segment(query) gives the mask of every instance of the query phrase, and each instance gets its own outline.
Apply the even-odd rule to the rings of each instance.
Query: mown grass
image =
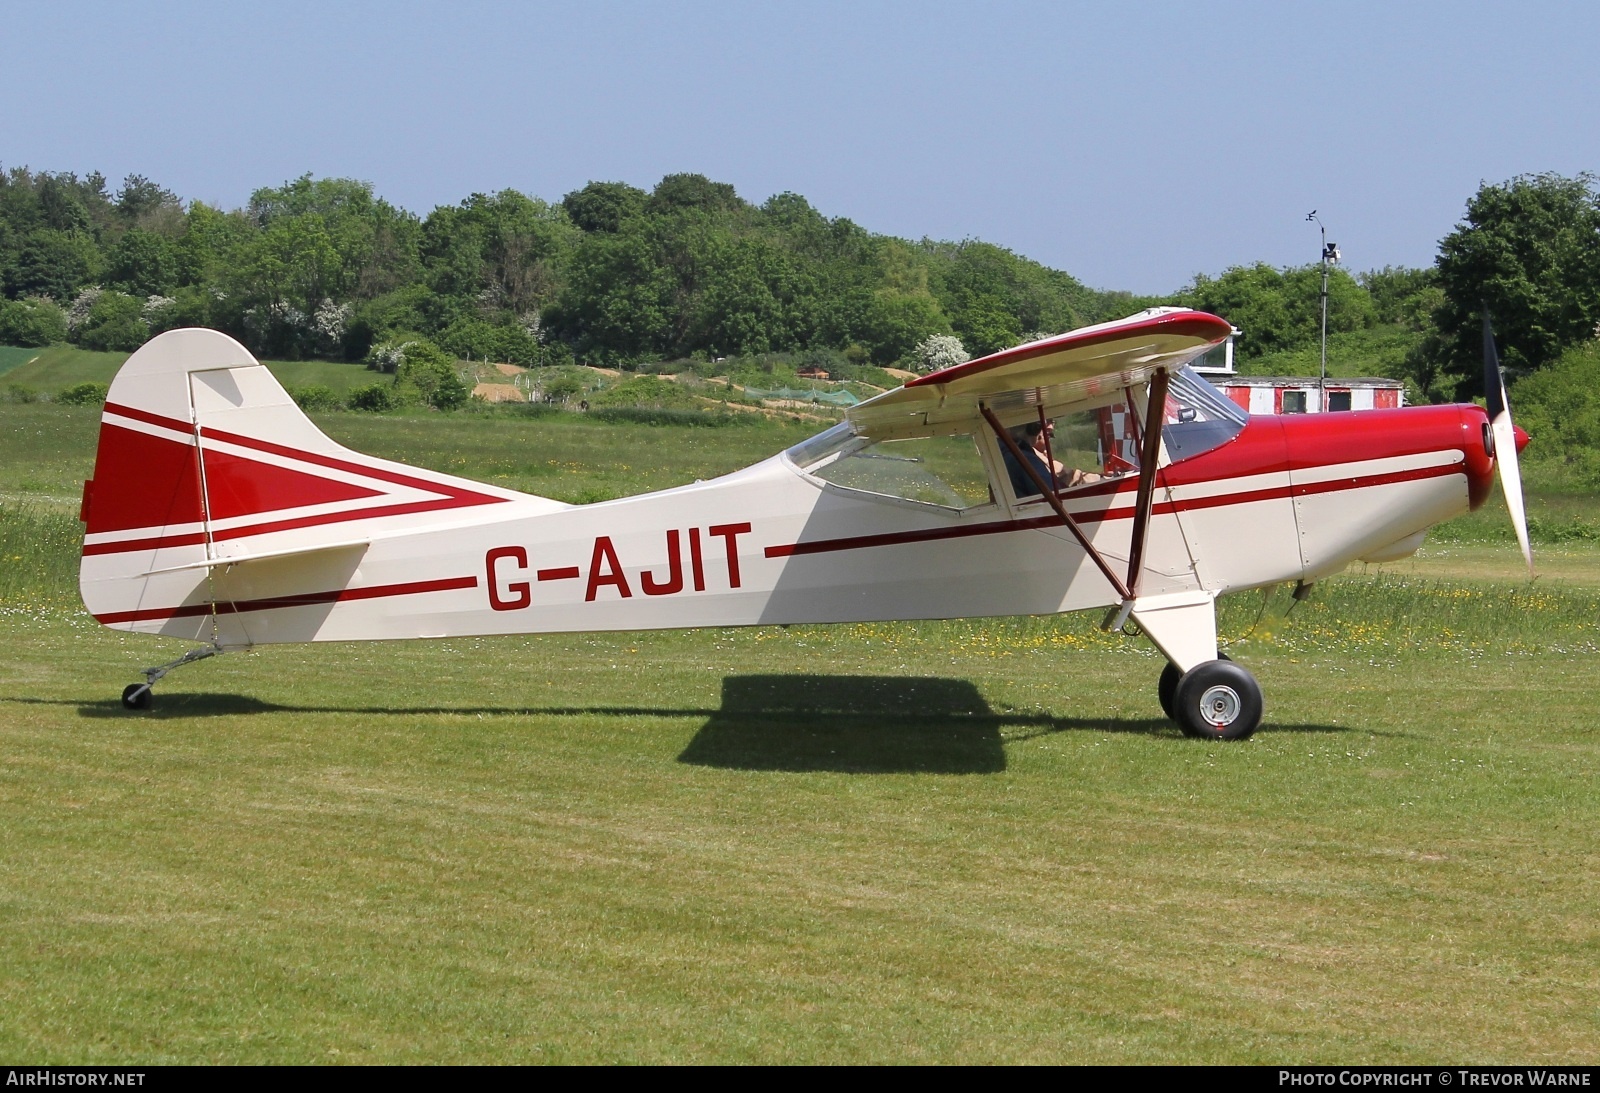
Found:
[[[15,368],[28,362],[44,351],[38,348],[6,346],[0,346],[0,377],[4,376]]]
[[[31,497],[0,507],[5,688],[0,689],[0,1006],[0,1056],[26,1062],[708,1061],[1595,1062],[1600,1041],[1600,883],[1594,706],[1600,590],[1571,583],[1481,581],[1470,560],[1444,579],[1379,571],[1327,581],[1310,602],[1246,594],[1224,600],[1222,633],[1267,691],[1267,727],[1241,746],[1186,741],[1161,717],[1153,694],[1159,659],[1140,642],[1101,634],[1088,616],[276,648],[188,667],[162,683],[151,715],[125,715],[115,697],[136,670],[184,647],[99,629],[72,602],[77,530],[66,510]],[[351,445],[509,482],[545,458],[596,460],[585,489],[653,482],[643,451],[705,477],[776,433],[552,422],[522,431],[470,416],[373,419],[338,414],[324,424]],[[64,408],[4,407],[33,437],[0,442],[0,482],[40,473],[11,465],[86,428]],[[64,479],[88,473],[58,456]]]
[[[76,515],[84,480],[92,476],[101,412],[99,406],[68,406],[49,404],[0,404],[0,499],[25,499],[35,504],[69,511]]]
[[[0,375],[6,385],[15,385],[52,395],[64,388],[83,382],[109,383],[130,354],[125,352],[99,352],[63,344],[38,349],[22,350],[0,348],[1,354],[26,353],[9,371],[4,368],[7,357],[0,354]],[[382,378],[360,364],[314,360],[310,361],[262,361],[286,387],[296,389],[315,384],[325,385],[342,394]]]
[[[334,439],[356,450],[571,502],[604,500],[642,490],[667,488],[727,473],[771,455],[821,429],[820,424],[752,415],[717,427],[642,425],[572,413],[531,414],[515,409],[488,408],[451,414],[421,411],[390,415],[339,413],[314,415],[319,426]],[[0,404],[0,496],[77,509],[84,479],[91,477],[101,409],[47,404]]]
[[[568,502],[590,502],[712,478],[745,467],[819,431],[818,425],[751,416],[716,428],[641,425],[565,413],[530,415],[512,409],[450,415],[420,413],[406,416],[334,414],[317,417],[318,425],[339,442],[358,451],[429,467]]]

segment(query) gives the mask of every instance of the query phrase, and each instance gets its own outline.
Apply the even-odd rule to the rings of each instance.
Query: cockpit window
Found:
[[[1125,402],[1102,406],[1092,410],[1061,413],[1041,423],[1033,420],[1011,428],[1010,436],[1040,479],[1048,484],[1053,475],[1057,489],[1068,490],[1097,484],[1139,469],[1136,421]],[[1014,495],[1020,502],[1041,497],[1037,484],[1011,453],[1009,445],[1002,444],[1000,452]]]
[[[1240,408],[1190,368],[1186,366],[1171,377],[1166,403],[1163,437],[1168,454],[1173,461],[1189,458],[1220,446],[1235,437],[1247,425],[1248,417]]]
[[[834,485],[877,495],[899,498],[956,509],[966,509],[992,501],[984,468],[972,435],[960,435],[877,441],[856,435],[849,423],[844,423],[789,449],[786,454],[795,465],[808,474]]]

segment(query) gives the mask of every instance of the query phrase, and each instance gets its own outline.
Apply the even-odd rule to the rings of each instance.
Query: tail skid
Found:
[[[104,412],[93,479],[85,484],[82,517],[87,526],[80,570],[80,592],[90,613],[107,626],[209,641],[218,648],[250,645],[250,636],[216,577],[236,566],[304,555],[303,572],[322,589],[342,589],[352,578],[366,545],[375,539],[480,519],[513,504],[522,514],[563,509],[557,502],[362,455],[333,442],[310,421],[274,377],[239,342],[214,330],[186,329],[161,334],[130,357],[111,384]]]

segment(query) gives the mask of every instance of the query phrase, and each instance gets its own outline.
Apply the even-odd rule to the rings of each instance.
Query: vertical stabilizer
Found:
[[[94,477],[85,487],[82,515],[86,526],[79,589],[90,612],[105,625],[235,645],[250,644],[249,635],[212,561],[302,552],[469,519],[484,507],[516,502],[536,511],[565,505],[352,452],[331,440],[312,423],[270,372],[233,338],[209,329],[168,331],[132,354],[112,382],[103,414]]]

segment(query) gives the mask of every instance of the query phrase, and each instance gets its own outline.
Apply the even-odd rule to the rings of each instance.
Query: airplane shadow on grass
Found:
[[[1038,725],[1051,719],[997,715],[969,680],[917,677],[789,675],[725,676],[720,706],[677,758],[682,763],[732,769],[788,771],[991,773],[1005,769],[1003,726]]]
[[[724,677],[721,704],[678,757],[682,763],[732,769],[805,772],[822,771],[857,773],[996,773],[1006,768],[1005,745],[1065,732],[1102,732],[1167,737],[1187,743],[1172,722],[1164,718],[1063,718],[1040,713],[994,711],[970,681],[950,678],[829,675],[753,675]],[[1278,727],[1291,732],[1343,732],[1340,726],[1299,725]]]
[[[994,711],[971,681],[952,678],[790,674],[727,676],[722,681],[722,702],[716,709],[627,706],[529,707],[510,702],[491,706],[381,707],[283,705],[239,694],[189,693],[158,695],[152,712],[131,715],[114,699],[92,703],[16,698],[12,702],[75,705],[80,716],[92,718],[146,716],[169,719],[249,716],[284,712],[408,716],[499,716],[578,717],[609,716],[702,717],[708,719],[677,758],[684,764],[739,770],[870,773],[994,773],[1006,769],[1005,745],[1063,732],[1104,732],[1166,737],[1186,743],[1171,722],[1163,718],[1094,717],[1064,718],[1041,713]],[[1314,724],[1283,725],[1269,722],[1262,732],[1340,733],[1349,727]]]

